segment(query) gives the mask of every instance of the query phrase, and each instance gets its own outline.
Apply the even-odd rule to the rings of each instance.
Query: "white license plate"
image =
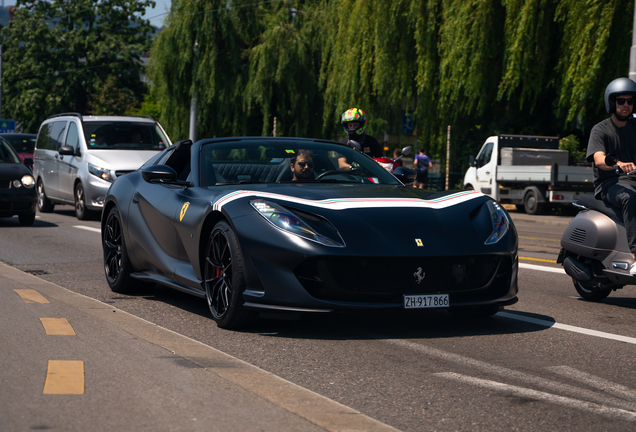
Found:
[[[448,294],[441,294],[437,295],[404,295],[404,309],[413,308],[440,308],[449,307],[449,298]]]

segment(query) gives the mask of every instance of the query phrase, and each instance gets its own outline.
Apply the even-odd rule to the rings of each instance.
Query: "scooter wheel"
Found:
[[[585,300],[589,301],[598,302],[604,300],[611,293],[612,289],[593,289],[590,287],[586,287],[580,282],[575,279],[572,279],[576,290],[581,297]]]

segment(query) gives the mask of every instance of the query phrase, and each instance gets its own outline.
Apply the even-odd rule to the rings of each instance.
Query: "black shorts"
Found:
[[[426,183],[428,174],[428,171],[424,171],[426,172],[417,172],[415,181],[419,183]]]

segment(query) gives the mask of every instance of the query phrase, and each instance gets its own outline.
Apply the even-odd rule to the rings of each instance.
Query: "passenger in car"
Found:
[[[309,179],[314,179],[314,168],[313,153],[308,150],[299,150],[297,155],[291,159],[291,168],[293,175],[292,181],[304,180]]]

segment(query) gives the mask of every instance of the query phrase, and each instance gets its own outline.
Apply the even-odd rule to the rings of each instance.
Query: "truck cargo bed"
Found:
[[[553,165],[541,166],[530,166],[517,165],[515,166],[498,166],[496,176],[497,182],[520,183],[553,183]],[[571,184],[588,184],[592,187],[593,181],[593,167],[567,166],[557,165],[556,178],[554,183],[566,185]]]

